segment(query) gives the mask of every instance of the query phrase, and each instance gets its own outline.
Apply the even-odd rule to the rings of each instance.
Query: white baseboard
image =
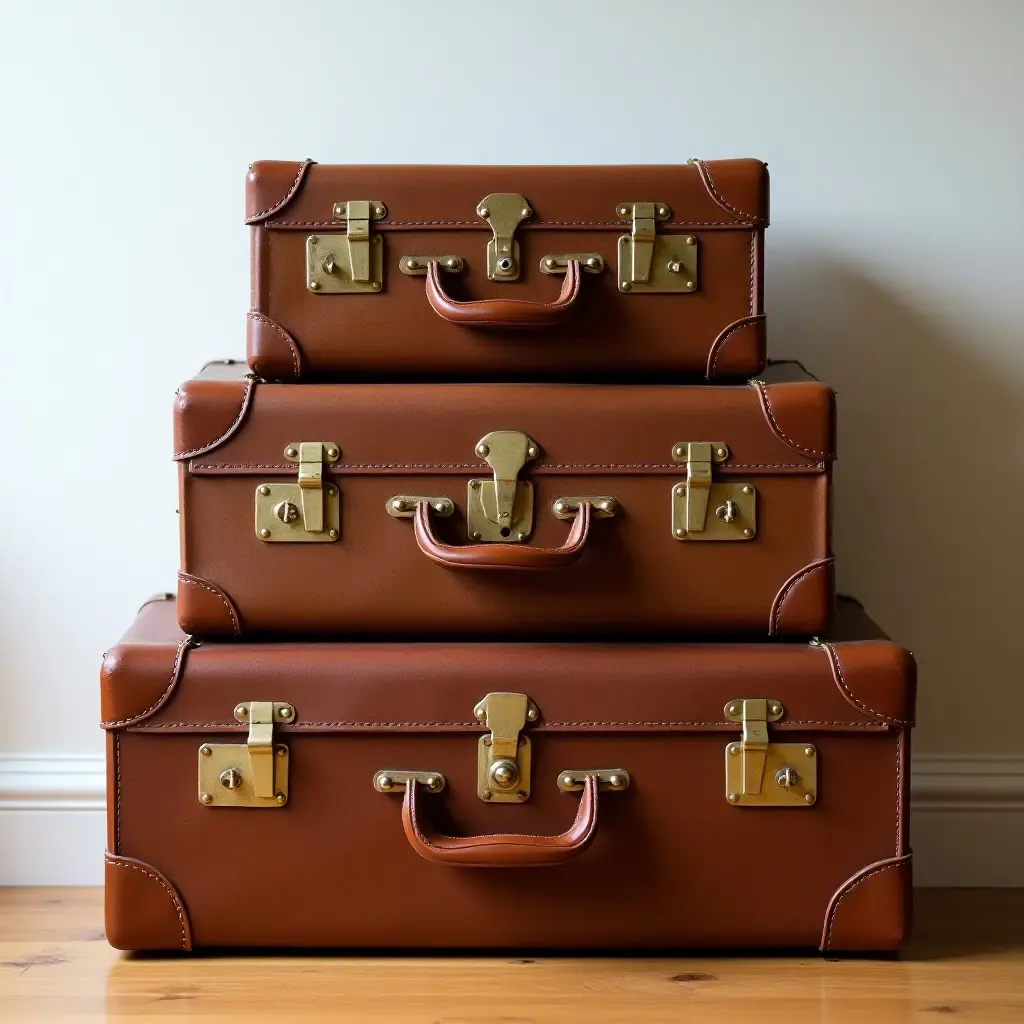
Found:
[[[975,886],[1024,887],[1024,756],[1006,755],[917,755],[912,762],[912,843],[915,855],[915,879],[919,886]],[[105,828],[104,817],[105,776],[103,756],[0,757],[0,885],[72,885],[101,884]]]

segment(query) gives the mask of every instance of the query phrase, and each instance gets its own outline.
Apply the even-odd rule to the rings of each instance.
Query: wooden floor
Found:
[[[958,1022],[1024,1022],[1024,891],[919,891],[916,936],[899,960],[829,959],[815,957],[624,959],[509,958],[231,957],[218,956],[132,957],[112,951],[103,939],[100,889],[0,889],[0,1022],[164,1021],[245,1022],[387,1022],[391,1024],[632,1024],[636,1022],[704,1022],[865,1024],[953,1019]]]

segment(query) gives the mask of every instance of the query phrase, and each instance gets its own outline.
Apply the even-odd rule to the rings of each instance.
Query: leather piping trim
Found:
[[[226,609],[232,625],[232,632],[237,636],[241,635],[240,619],[236,609],[227,594],[215,584],[210,581],[180,570],[178,574],[179,582],[199,587],[208,591],[218,598],[222,602]]]
[[[175,600],[175,595],[168,592],[163,592],[161,593],[155,594],[142,603],[139,607],[137,613],[141,613],[141,611],[151,603],[160,602],[171,601]]]
[[[742,222],[752,225],[760,224],[761,220],[758,216],[745,212],[727,201],[717,188],[705,162],[696,158],[693,163],[697,169],[702,183],[713,201],[726,212],[732,215]]]
[[[832,896],[826,909],[819,949],[824,951],[830,948],[832,931],[837,911],[843,900],[862,883],[873,876],[912,861],[912,853],[902,856],[872,863],[864,867],[842,883]]]
[[[723,329],[715,339],[710,349],[706,371],[706,376],[709,380],[715,376],[717,360],[729,337],[741,330],[748,327],[755,327],[764,323],[766,319],[766,314],[752,314],[734,321]],[[750,293],[753,295],[753,288]]]
[[[106,729],[114,729],[129,725],[135,724],[148,718],[166,704],[179,681],[185,660],[185,653],[190,647],[195,646],[193,639],[187,636],[178,645],[168,685],[155,702],[138,714],[119,720],[107,720],[101,722],[101,728]]]
[[[246,218],[245,223],[250,225],[261,222],[278,212],[291,201],[297,192],[309,167],[315,162],[308,158],[298,165],[296,176],[284,196],[275,204]]]
[[[251,404],[251,399],[257,379],[251,375],[247,380],[238,412],[235,418],[226,430],[212,441],[193,450],[178,452],[174,452],[173,461],[180,461],[209,452],[217,447],[237,432]]]
[[[531,734],[598,728],[646,728],[655,729],[678,728],[698,728],[714,733],[735,733],[736,725],[718,720],[670,721],[599,721],[587,720],[583,721],[557,721],[531,727]],[[329,728],[346,729],[397,729],[414,731],[444,728],[459,732],[479,732],[479,723],[459,721],[359,721],[355,720],[305,721],[286,727],[288,731],[300,733]],[[862,729],[877,732],[887,732],[887,726],[872,721],[787,719],[772,725],[775,730],[799,729],[808,726],[833,727],[843,729]],[[153,723],[137,727],[137,731],[168,729],[212,729],[242,732],[246,728],[234,720],[205,722],[187,721]]]
[[[830,460],[836,459],[836,454],[832,452],[824,452],[811,448],[805,447],[782,431],[774,416],[768,391],[771,385],[765,386],[761,381],[751,381],[752,385],[757,390],[764,414],[776,436],[797,453],[812,458]]]
[[[862,712],[870,715],[892,726],[909,727],[913,725],[913,721],[889,716],[871,707],[856,696],[844,678],[838,655],[833,645],[826,641],[820,641],[816,646],[824,650],[829,659],[834,681],[846,700],[853,706]]]
[[[190,922],[182,899],[178,891],[163,874],[150,864],[134,858],[127,858],[104,852],[105,863],[117,869],[136,871],[157,882],[168,895],[180,923],[182,940],[181,947],[184,951],[190,951],[192,947]]]
[[[457,472],[464,471],[479,472],[480,463],[382,463],[338,463],[331,468],[334,475],[354,474],[360,471],[387,473],[393,471]],[[651,471],[679,476],[680,463],[541,463],[531,467],[531,474],[553,473],[566,470],[601,471]],[[189,467],[192,472],[224,470],[265,470],[295,473],[294,464],[282,463],[237,462],[230,463],[197,462]],[[769,469],[825,470],[825,463],[819,461],[795,463],[764,463],[728,462],[721,467],[720,472],[726,475],[731,471],[751,469]]]
[[[486,223],[479,220],[387,220],[375,223],[374,230],[379,232],[415,230],[426,228],[441,230],[474,230],[489,234],[491,230]],[[572,221],[556,220],[532,220],[517,226],[516,233],[550,229],[555,230],[578,228],[622,233],[626,222],[622,220],[607,221],[589,220]],[[706,228],[721,229],[760,230],[761,222],[751,224],[731,219],[727,221],[701,221],[688,219],[659,222],[659,226],[663,231],[682,232]],[[339,231],[339,227],[346,222],[342,220],[274,220],[265,222],[267,229],[325,229]]]
[[[291,360],[296,378],[300,377],[302,372],[302,355],[297,343],[293,337],[278,323],[266,315],[256,310],[250,310],[247,314],[247,319],[262,322],[282,338],[290,353]]]
[[[796,584],[816,570],[830,567],[834,562],[834,557],[830,557],[809,564],[795,573],[783,584],[772,603],[769,615],[769,636],[777,635],[778,625],[786,598]]]

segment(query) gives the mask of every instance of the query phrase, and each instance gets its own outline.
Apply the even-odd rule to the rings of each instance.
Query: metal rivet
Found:
[[[688,280],[684,286],[688,289],[693,289],[695,286],[693,281],[692,280]]]
[[[807,804],[813,804],[815,801],[815,795],[811,793],[806,793],[804,799]]]
[[[406,504],[403,500],[397,499],[391,503],[392,509],[397,512],[401,512],[405,510]]]
[[[265,496],[270,494],[270,487],[266,485],[262,485],[259,489],[259,493]]]
[[[279,792],[275,796],[275,800],[277,804],[282,805],[285,803],[286,799],[285,795]]]
[[[483,738],[483,746],[488,747],[492,745],[492,738],[489,736]]]
[[[674,487],[674,493],[679,496],[685,494],[685,486],[681,484]]]
[[[486,219],[489,215],[490,211],[487,207],[479,207],[478,212],[481,217]]]
[[[529,707],[527,711],[527,720],[533,721],[537,720],[538,716],[538,710],[534,707]]]
[[[591,268],[595,269],[601,267],[601,262],[600,258],[596,257],[591,257],[586,260],[586,265]]]
[[[419,265],[416,259],[410,258],[406,262],[406,266],[408,270],[413,270],[417,269]]]
[[[729,802],[735,804],[739,798],[738,794],[734,793],[729,793],[727,798]]]
[[[686,530],[682,528],[677,528],[674,532],[676,537],[681,538],[686,535]]]
[[[602,501],[598,503],[598,508],[605,512],[610,511],[611,507],[611,503],[607,501]]]
[[[519,531],[516,535],[517,541],[521,542],[526,539],[526,534]]]
[[[236,717],[241,718],[248,717],[248,708],[245,704],[241,704],[235,707],[234,713]]]
[[[782,705],[778,703],[772,703],[770,706],[770,710],[772,714],[776,715],[780,715],[782,713],[783,709]]]
[[[575,780],[572,775],[567,773],[562,776],[561,781],[563,786],[568,787],[575,785]]]
[[[725,458],[729,455],[728,449],[724,447],[721,447],[716,450],[716,455],[720,458]]]
[[[481,536],[480,532],[476,531],[472,531],[470,534],[471,539],[476,540],[480,540]]]
[[[526,218],[532,215],[532,211],[529,207],[524,207],[521,212],[522,217]]]
[[[280,709],[279,714],[282,719],[287,719],[291,718],[293,714],[293,710],[290,706],[286,705]]]
[[[617,211],[620,216],[628,216],[628,208],[625,206],[620,206]]]
[[[326,488],[327,495],[334,496],[337,492],[337,488],[331,485]]]
[[[386,209],[383,205],[375,207],[375,213],[378,217],[382,217],[386,214]]]
[[[480,481],[476,479],[470,480],[470,488],[476,490],[474,489],[479,489],[480,485]]]
[[[668,215],[668,208],[664,206],[660,206],[658,209],[658,214],[663,217]]]
[[[432,503],[432,507],[436,512],[441,513],[445,512],[448,507],[448,503],[443,501],[440,501]]]
[[[519,800],[524,801],[529,797],[526,791],[521,790],[517,792],[517,796]]]
[[[436,776],[428,776],[425,781],[425,785],[432,790],[436,790],[440,788],[441,780]]]
[[[321,286],[319,282],[315,280],[311,280],[309,283],[309,289],[313,291],[319,290]]]
[[[371,286],[373,290],[380,290],[381,286],[381,283],[377,281],[373,281]]]
[[[487,789],[481,790],[481,794],[482,799],[486,800],[490,800],[492,796],[491,790]]]
[[[315,245],[319,242],[318,236],[313,235],[315,236],[310,236],[309,241],[311,244]]]
[[[239,772],[233,767],[222,772],[219,777],[219,780],[224,787],[230,790],[236,789],[240,787],[242,783],[242,778]]]
[[[679,273],[682,268],[682,264],[678,261],[674,260],[670,260],[667,265],[668,270],[673,273]]]
[[[518,775],[515,765],[509,762],[500,762],[491,769],[490,776],[496,782],[499,787],[505,788],[509,787],[517,781]]]
[[[285,454],[287,458],[293,459],[298,456],[298,452],[296,448],[290,446],[285,449]]]
[[[200,747],[200,752],[202,756],[212,756],[212,749],[208,745],[204,745]]]
[[[624,785],[624,781],[623,777],[616,774],[614,774],[609,777],[608,782],[612,788],[620,788]]]
[[[485,457],[489,454],[490,450],[488,445],[484,443],[479,443],[476,448],[476,452],[480,457]]]
[[[728,749],[730,755],[734,756],[738,756],[740,752],[740,748],[738,744],[731,744]]]
[[[814,746],[808,746],[804,748],[804,754],[809,758],[813,758],[816,752]]]
[[[205,805],[209,805],[213,799],[211,794],[203,792],[199,797],[201,803]]]
[[[562,501],[555,502],[554,508],[557,513],[562,514],[566,512],[568,507],[566,503]]]
[[[739,714],[740,709],[739,705],[735,703],[731,703],[726,710],[729,715],[734,715]]]
[[[328,536],[332,539],[336,539],[338,536],[338,531],[335,529],[330,529],[328,532]]]
[[[749,485],[744,485],[742,488],[742,493],[748,495],[753,494],[753,487]]]
[[[754,531],[749,528],[744,528],[743,535],[748,538],[753,536]]]
[[[474,709],[474,715],[477,720],[483,721],[486,716],[486,710],[482,707],[478,707]]]
[[[339,217],[345,213],[344,204],[336,204],[334,208],[334,214]]]
[[[696,245],[696,240],[695,236],[686,236],[685,243],[689,246]]]
[[[339,454],[338,448],[332,446],[327,449],[327,457],[330,459],[334,459],[338,458]]]
[[[627,291],[631,290],[631,284],[627,281],[623,281],[620,286],[622,291]]]
[[[286,749],[283,747],[279,747],[276,751],[276,756],[280,757],[284,757],[286,753]]]
[[[538,454],[538,448],[534,445],[530,445],[527,450],[527,455],[531,458],[535,458]]]
[[[390,790],[394,784],[390,776],[385,775],[378,778],[378,788],[382,790]]]
[[[686,453],[686,449],[684,445],[680,444],[673,447],[673,456],[678,458],[682,458]]]

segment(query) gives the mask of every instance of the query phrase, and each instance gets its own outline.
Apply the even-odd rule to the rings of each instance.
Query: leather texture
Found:
[[[809,635],[826,629],[832,602],[829,495],[835,426],[834,393],[790,364],[768,368],[761,383],[731,386],[556,384],[309,384],[299,388],[247,379],[238,365],[213,364],[179,390],[175,408],[175,455],[180,467],[181,574],[178,595],[182,627],[197,636],[324,635],[343,637],[523,638],[600,636],[655,637],[719,633]],[[297,466],[284,457],[285,446],[305,440],[337,443],[342,456],[324,470],[324,481],[340,487],[341,535],[335,543],[262,543],[253,529],[255,491],[262,484],[297,480]],[[686,481],[686,468],[671,456],[676,444],[689,441],[724,441],[730,456],[713,468],[713,481],[751,484],[757,491],[757,533],[749,542],[677,541],[671,530],[672,487]],[[494,429],[521,429],[537,443],[540,454],[520,474],[534,486],[534,529],[524,544],[472,544],[465,519],[468,481],[492,477],[492,469],[474,452],[479,439]],[[552,505],[561,496],[611,495],[620,503],[615,517],[569,523],[553,516]],[[392,519],[384,510],[389,499],[396,495],[449,496],[457,508],[452,518]],[[550,568],[545,573],[454,571],[459,568]]]
[[[324,166],[310,162],[263,161],[250,165],[246,189],[246,220],[251,229],[251,310],[248,337],[248,359],[255,373],[270,381],[357,375],[394,379],[569,379],[580,374],[628,377],[668,373],[729,380],[757,374],[764,363],[763,234],[768,222],[768,172],[759,160],[692,161],[684,166],[535,167]],[[380,292],[365,294],[314,293],[307,288],[306,238],[345,232],[346,224],[333,218],[335,203],[369,198],[386,204],[387,216],[371,223],[371,232],[382,239],[384,278]],[[658,236],[695,236],[698,254],[697,288],[692,292],[671,294],[618,290],[619,238],[631,235],[631,221],[617,214],[622,203],[667,203],[672,216],[656,225]],[[525,195],[532,212],[514,231],[520,250],[520,277],[509,283],[487,280],[486,247],[493,230],[476,212],[480,199],[497,191]],[[604,271],[566,276],[559,299],[551,302],[557,280],[539,270],[545,256],[595,252],[604,258]],[[460,255],[466,264],[462,273],[407,276],[397,269],[403,256]]]
[[[910,731],[915,697],[913,658],[883,635],[856,604],[841,599],[832,633],[821,643],[482,643],[202,642],[180,654],[183,641],[172,600],[147,603],[127,637],[110,652],[104,674],[104,719],[118,723],[150,697],[154,675],[174,682],[158,709],[125,724],[108,724],[111,862],[138,865],[140,872],[108,866],[107,932],[120,948],[144,949],[282,946],[388,948],[590,948],[783,947],[885,950],[905,941],[911,876],[907,824]],[[771,740],[815,744],[820,761],[818,801],[810,808],[733,807],[726,799],[723,774],[726,744],[739,738],[739,726],[726,720],[723,706],[744,696],[776,699],[786,710],[768,729]],[[296,708],[293,724],[275,727],[275,740],[290,749],[289,801],[279,809],[205,807],[198,802],[196,765],[201,742],[245,744],[246,730],[232,711],[243,700],[287,700]],[[488,690],[524,691],[540,710],[526,728],[531,739],[531,795],[523,804],[484,802],[476,796],[477,740],[486,731],[472,710]],[[557,790],[559,773],[586,768],[627,769],[633,782],[623,792],[602,792],[598,800]],[[370,778],[381,769],[442,772],[448,784],[441,793],[379,793]],[[780,885],[737,884],[748,879],[786,879]]]

